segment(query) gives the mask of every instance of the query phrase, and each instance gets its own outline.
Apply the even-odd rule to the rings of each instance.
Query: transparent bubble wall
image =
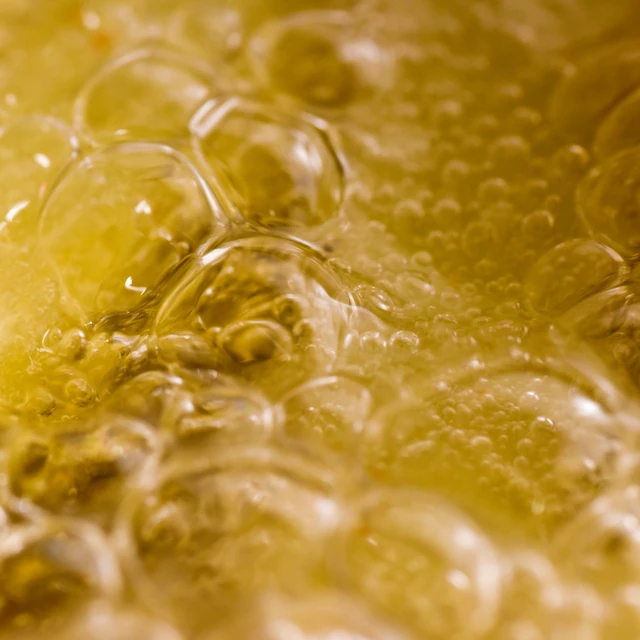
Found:
[[[0,639],[19,640],[637,640],[640,629],[640,15],[634,0],[5,0],[0,11]]]

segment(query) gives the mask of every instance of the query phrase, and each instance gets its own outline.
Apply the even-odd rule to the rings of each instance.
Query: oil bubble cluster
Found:
[[[0,8],[0,423],[0,640],[637,640],[640,632],[640,55],[637,8],[632,0],[603,3],[592,0],[210,0],[4,0]]]

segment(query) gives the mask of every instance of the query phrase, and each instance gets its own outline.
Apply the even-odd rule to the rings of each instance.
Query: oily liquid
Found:
[[[0,7],[0,638],[87,640],[361,639],[622,640],[640,637],[640,462],[638,458],[640,359],[639,197],[640,187],[640,52],[636,0],[459,0],[54,0],[4,0]]]

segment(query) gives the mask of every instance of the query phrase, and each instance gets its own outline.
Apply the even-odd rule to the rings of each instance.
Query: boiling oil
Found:
[[[190,640],[341,638],[384,640],[632,640],[640,635],[639,331],[640,55],[637,8],[631,0],[600,3],[590,0],[179,0],[5,0],[0,8],[0,480],[0,637],[13,639]]]

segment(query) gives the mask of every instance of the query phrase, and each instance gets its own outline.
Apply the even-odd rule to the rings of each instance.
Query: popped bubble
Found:
[[[187,136],[189,119],[207,99],[214,87],[214,78],[208,65],[168,47],[151,46],[137,49],[117,57],[90,79],[78,96],[74,106],[73,118],[76,129],[95,143],[148,139],[164,141]]]
[[[196,115],[190,124],[196,151],[204,165],[210,169],[229,197],[242,219],[261,228],[290,230],[294,234],[311,230],[317,234],[327,231],[325,223],[340,217],[342,203],[344,195],[346,167],[334,135],[327,123],[319,119],[269,107],[262,103],[233,98],[208,102]]]
[[[74,300],[86,314],[122,311],[136,306],[144,296],[152,293],[166,275],[180,263],[185,256],[198,250],[202,244],[226,235],[228,221],[216,199],[187,158],[169,147],[151,143],[122,143],[104,149],[80,160],[70,167],[44,204],[39,227],[40,244],[51,258],[64,292]]]
[[[123,509],[115,536],[137,596],[152,610],[171,617],[181,628],[203,630],[213,614],[220,623],[249,597],[269,588],[280,588],[293,592],[320,584],[324,545],[341,520],[342,510],[339,497],[342,487],[341,476],[321,461],[300,451],[262,447],[231,447],[213,453],[191,452],[186,458],[175,458],[151,484],[129,498]]]
[[[638,206],[638,195],[640,191],[640,149],[634,148],[621,152],[606,160],[587,174],[580,184],[576,192],[576,207],[585,225],[596,240],[600,240],[617,250],[624,256],[634,256],[640,249],[640,233],[638,229],[638,220],[640,213]]]
[[[370,491],[357,503],[352,517],[341,531],[338,539],[332,546],[331,560],[339,580],[362,594],[394,618],[427,637],[444,638],[457,636],[470,638],[481,637],[493,626],[500,605],[502,576],[498,556],[491,543],[471,520],[440,496],[403,489],[380,489]]]

